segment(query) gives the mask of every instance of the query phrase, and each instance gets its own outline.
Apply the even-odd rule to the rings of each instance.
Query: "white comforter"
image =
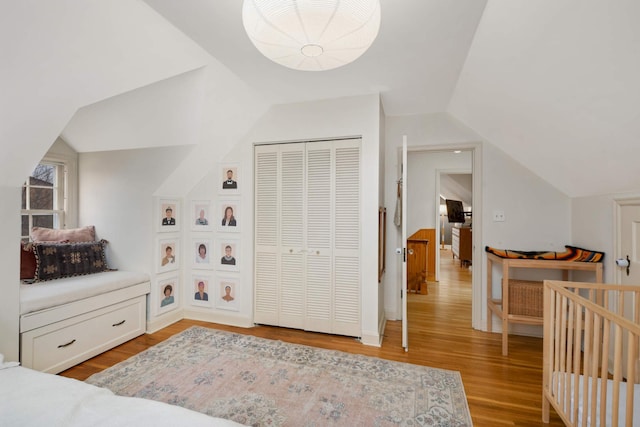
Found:
[[[76,380],[37,371],[3,362],[0,354],[0,426],[89,426],[93,427],[106,426],[168,426],[207,426],[238,427],[237,423],[227,420],[211,417],[204,414],[176,406],[149,400],[115,395],[111,391]]]

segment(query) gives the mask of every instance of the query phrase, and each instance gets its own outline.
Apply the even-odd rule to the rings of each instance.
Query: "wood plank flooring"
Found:
[[[508,356],[501,356],[501,335],[478,331],[471,329],[471,274],[468,268],[461,268],[457,260],[453,261],[449,250],[441,250],[441,280],[437,283],[430,283],[428,295],[408,294],[409,328],[409,351],[405,352],[401,346],[401,321],[387,321],[382,348],[366,346],[352,338],[265,326],[259,326],[247,329],[190,320],[182,320],[156,333],[139,337],[59,374],[82,380],[138,353],[193,325],[198,325],[273,339],[360,354],[398,361],[460,371],[462,376],[474,426],[543,426],[541,419],[542,377],[542,339],[510,335]],[[562,422],[552,409],[550,426],[563,426]]]

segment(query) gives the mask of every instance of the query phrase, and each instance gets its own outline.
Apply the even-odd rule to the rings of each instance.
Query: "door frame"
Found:
[[[616,284],[622,284],[622,273],[623,269],[616,267],[615,260],[625,256],[622,252],[622,222],[621,218],[623,206],[640,206],[640,197],[632,197],[630,198],[618,198],[613,200],[613,208],[614,212],[613,219],[613,224],[614,234],[613,239],[614,255],[612,259],[610,259],[608,263],[610,268],[614,271],[614,280]]]
[[[435,201],[436,213],[436,218],[440,221],[442,220],[440,212],[440,199],[441,179],[441,175],[454,174],[471,174],[473,180],[473,164],[471,169],[456,168],[446,169],[436,169],[436,175],[435,179],[436,187]],[[436,250],[436,278],[439,282],[440,274],[440,251]],[[438,227],[436,227],[436,241],[439,246],[442,239],[441,233],[442,227],[438,222]],[[475,212],[475,198],[474,201],[474,210]]]
[[[407,146],[408,153],[417,152],[438,152],[460,150],[472,152],[472,182],[473,216],[474,229],[472,235],[472,246],[474,262],[472,264],[472,329],[486,330],[486,320],[483,321],[482,316],[483,308],[486,304],[482,297],[482,280],[483,276],[482,271],[484,260],[482,246],[483,211],[482,206],[482,142],[474,143],[446,144],[421,146]],[[398,151],[400,156],[403,154],[401,146]],[[409,183],[403,183],[403,185],[409,185]]]

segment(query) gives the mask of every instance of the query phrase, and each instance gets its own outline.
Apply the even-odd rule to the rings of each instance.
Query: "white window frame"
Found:
[[[73,150],[56,142],[40,162],[40,164],[46,164],[56,166],[57,191],[54,209],[48,210],[21,209],[21,215],[29,215],[29,231],[33,224],[31,216],[41,214],[57,214],[57,221],[54,225],[54,228],[64,229],[77,227],[78,213],[78,156]],[[29,177],[27,177],[24,188],[26,188],[28,198],[30,183]],[[30,236],[22,236],[22,239],[28,239]]]
[[[63,162],[46,160],[45,158],[40,164],[54,167],[55,173],[52,191],[53,191],[53,205],[52,209],[31,209],[30,197],[32,188],[41,188],[50,189],[51,187],[42,186],[31,184],[29,176],[23,186],[25,193],[25,202],[26,208],[21,210],[21,215],[29,218],[28,230],[31,230],[33,226],[33,217],[41,215],[52,215],[54,219],[53,228],[59,229],[65,227],[66,213],[68,208],[67,201],[67,165]],[[20,236],[25,240],[30,236]]]

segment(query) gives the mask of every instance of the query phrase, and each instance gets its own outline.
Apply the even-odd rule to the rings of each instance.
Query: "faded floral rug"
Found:
[[[161,401],[253,426],[472,426],[460,372],[439,369],[300,345],[194,326],[135,356],[89,378],[86,382],[110,389],[117,394]]]

